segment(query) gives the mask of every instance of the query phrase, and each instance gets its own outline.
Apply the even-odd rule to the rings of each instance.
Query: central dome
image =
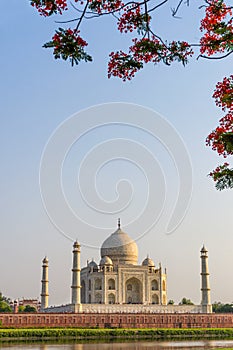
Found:
[[[138,262],[138,250],[137,245],[134,240],[133,240],[129,237],[127,233],[123,232],[120,227],[120,223],[118,223],[118,229],[107,238],[103,243],[101,249],[101,257],[102,259],[105,255],[106,256],[110,257],[114,265],[115,264],[131,264],[136,265]]]

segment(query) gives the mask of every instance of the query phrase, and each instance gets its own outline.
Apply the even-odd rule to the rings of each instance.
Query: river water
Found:
[[[180,349],[183,350],[187,350],[220,349],[233,349],[233,340],[210,340],[212,341],[206,340],[203,341],[200,340],[196,341],[165,341],[161,342],[157,341],[143,341],[131,342],[99,343],[77,343],[61,344],[52,343],[48,344],[42,343],[27,344],[27,343],[0,344],[0,349],[9,350],[23,350],[21,349],[30,350],[154,350],[176,350]]]

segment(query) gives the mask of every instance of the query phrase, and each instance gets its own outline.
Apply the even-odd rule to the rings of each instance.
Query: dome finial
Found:
[[[120,229],[121,225],[120,218],[118,218],[118,229]]]

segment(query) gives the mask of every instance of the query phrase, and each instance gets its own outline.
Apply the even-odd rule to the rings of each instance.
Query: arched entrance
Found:
[[[157,290],[158,290],[158,284],[157,280],[152,280],[151,285],[151,289],[152,291]]]
[[[108,289],[111,290],[115,290],[115,280],[113,279],[109,279],[108,282]]]
[[[108,299],[108,303],[111,304],[115,304],[115,296],[112,292],[110,295],[109,293]]]
[[[95,290],[102,290],[102,282],[100,278],[96,278],[98,279],[95,279]]]
[[[102,298],[100,293],[96,293],[95,296],[95,303],[98,304],[102,302]]]
[[[153,294],[152,297],[152,304],[159,304],[159,299],[157,295],[155,294]]]
[[[137,278],[133,277],[126,281],[125,288],[125,302],[129,304],[138,304],[142,303],[142,284]]]

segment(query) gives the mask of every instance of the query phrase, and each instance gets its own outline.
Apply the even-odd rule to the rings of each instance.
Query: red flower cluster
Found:
[[[145,62],[146,63],[151,62],[156,63],[160,61],[162,56],[165,56],[166,54],[167,49],[165,45],[160,42],[157,38],[153,37],[152,39],[145,38],[141,39],[133,39],[133,41],[134,45],[130,47],[130,51],[133,53],[136,60]]]
[[[76,32],[76,31],[69,28],[70,29],[64,30],[56,31],[56,33],[52,38],[52,40],[54,44],[55,49],[58,49],[62,47],[65,42],[66,44],[67,40],[74,42],[79,46],[83,47],[88,45],[86,41],[82,39],[79,35],[79,31]]]
[[[79,35],[79,31],[76,31],[69,28],[65,30],[63,28],[59,28],[56,32],[51,41],[45,44],[44,47],[49,48],[54,48],[54,52],[53,52],[55,59],[61,58],[65,60],[70,59],[72,66],[75,62],[77,65],[79,61],[83,60],[87,61],[91,61],[93,59],[84,51],[84,47],[88,45],[86,41],[82,39]]]
[[[114,12],[120,9],[124,4],[121,0],[88,0],[89,6],[88,4],[89,9],[98,13],[99,14],[105,12],[109,13]]]
[[[108,66],[108,77],[115,76],[123,79],[123,81],[130,80],[134,77],[135,73],[143,67],[143,63],[149,63],[147,62],[157,63],[161,61],[168,65],[172,62],[176,60],[183,63],[183,64],[187,63],[188,56],[192,56],[193,52],[187,42],[173,42],[167,45],[161,42],[155,37],[153,35],[152,39],[145,38],[141,39],[133,39],[133,44],[129,49],[129,54],[124,53],[122,51],[110,54],[110,60]]]
[[[215,102],[217,106],[221,107],[224,111],[228,109],[229,111],[226,116],[220,119],[219,126],[207,136],[206,143],[207,145],[212,147],[213,150],[219,152],[217,153],[225,158],[229,155],[233,155],[233,74],[228,78],[224,78],[222,82],[218,82],[216,86],[216,90],[214,92],[213,97],[215,98]]]
[[[114,53],[114,52],[110,53],[110,60],[108,64],[108,79],[112,76],[121,78],[123,81],[130,80],[134,77],[136,72],[142,68],[143,68],[143,64],[134,59],[131,55],[127,54],[122,51]]]
[[[187,63],[188,56],[192,56],[193,52],[188,43],[184,42],[174,41],[168,44],[160,42],[157,38],[153,36],[152,39],[142,38],[144,39],[133,39],[134,45],[130,47],[130,52],[133,53],[135,59],[141,62],[148,63],[148,62],[157,63],[162,60],[165,64],[170,64],[176,60],[180,61],[184,64]]]
[[[58,14],[56,13],[62,14],[63,10],[67,10],[67,1],[65,0],[31,0],[31,5],[37,9],[40,14],[46,17],[50,16],[53,14]]]
[[[219,165],[216,169],[209,173],[209,177],[210,176],[212,177],[214,181],[218,181],[220,177],[222,177],[226,174],[224,174],[226,170],[228,170],[229,163],[226,163],[226,161],[223,165]]]
[[[233,187],[233,169],[231,168],[229,168],[229,164],[227,163],[222,164],[224,165],[220,165],[208,175],[211,176],[216,183],[215,185],[218,190],[228,189],[232,189]]]
[[[226,116],[221,119],[220,120],[220,125],[213,131],[209,134],[206,140],[206,145],[212,147],[212,150],[217,151],[219,155],[222,155],[225,159],[228,155],[233,154],[233,150],[230,145],[231,144],[228,144],[232,137],[233,133],[233,114],[229,113]]]
[[[224,112],[227,108],[228,109],[231,111],[233,111],[233,76],[232,74],[229,78],[225,77],[222,82],[218,82],[216,86],[216,90],[214,91],[213,98],[215,98],[215,102],[217,106],[221,107]]]
[[[125,7],[123,15],[119,18],[118,23],[118,29],[121,33],[123,32],[127,33],[129,31],[131,32],[136,29],[140,31],[144,31],[147,29],[147,25],[149,22],[151,18],[149,15],[143,14],[141,13],[140,4],[134,3],[133,5]]]
[[[215,98],[215,102],[217,106],[221,107],[224,111],[228,109],[229,111],[224,117],[220,119],[218,127],[213,131],[209,134],[206,140],[206,145],[212,147],[212,150],[217,151],[217,153],[225,158],[230,155],[233,155],[233,75],[228,78],[224,78],[222,82],[217,83],[213,96]],[[233,188],[233,169],[229,169],[229,163],[225,163],[217,167],[214,171],[209,174],[213,179],[216,183],[216,188],[220,190],[227,188]]]
[[[204,19],[202,19],[200,29],[202,31],[206,31],[206,32],[200,41],[201,46],[200,50],[201,54],[205,54],[205,53],[209,56],[219,52],[223,52],[226,50],[232,50],[233,38],[233,33],[232,18],[229,16],[232,16],[232,12],[231,8],[226,5],[223,0],[213,0],[206,2],[209,4],[206,8],[205,15]]]
[[[209,173],[209,174],[215,182],[220,182],[222,179],[224,182],[224,178],[226,178],[230,175],[231,178],[232,169],[229,169],[229,163],[224,163],[224,164],[217,166],[218,167]],[[223,189],[225,187],[221,188],[219,185],[219,189]],[[225,186],[226,188],[229,186]]]

